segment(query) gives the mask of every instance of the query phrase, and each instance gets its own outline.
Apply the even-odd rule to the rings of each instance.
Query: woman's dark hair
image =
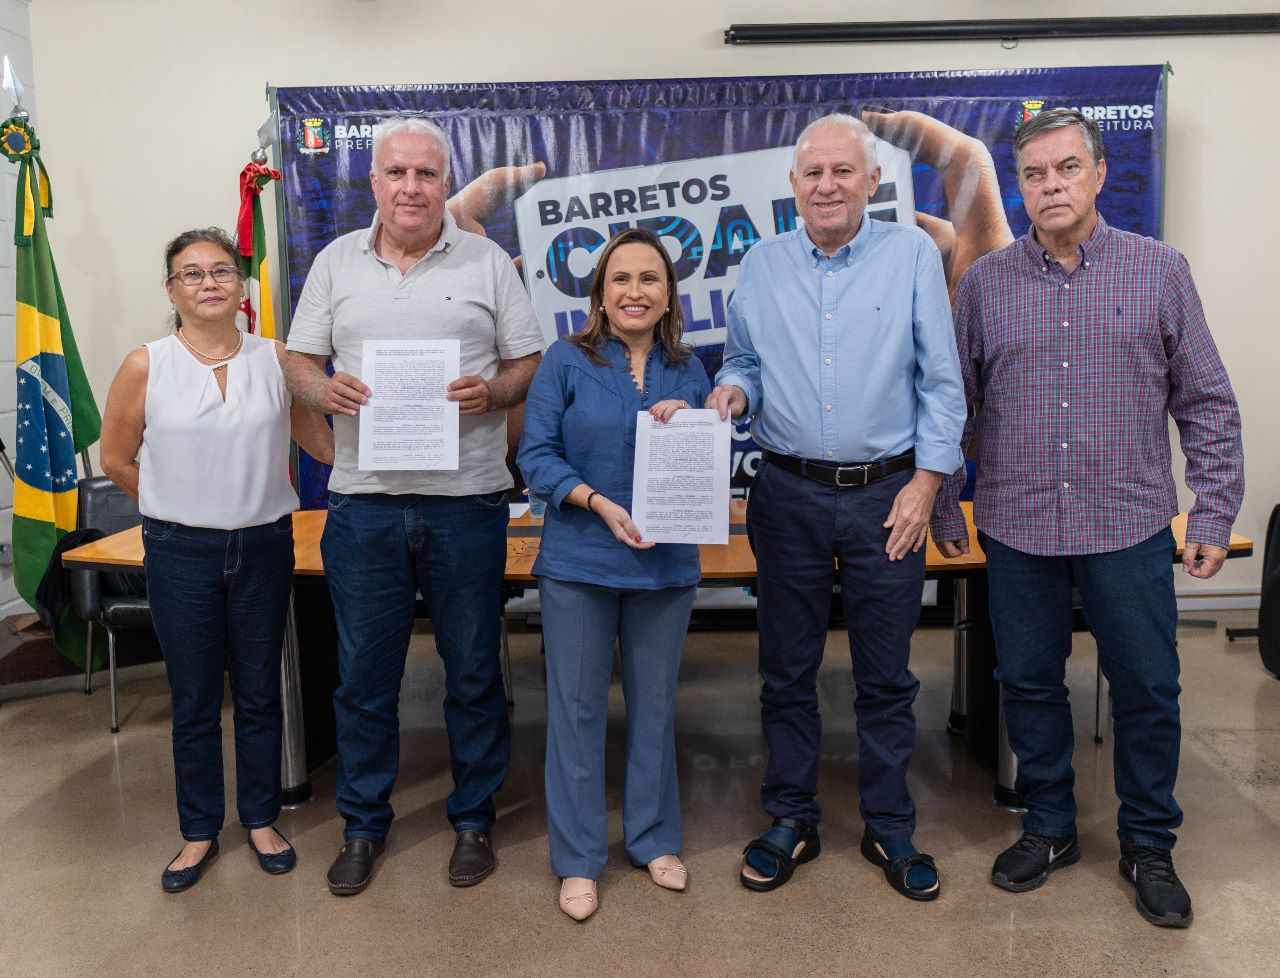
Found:
[[[589,360],[599,365],[608,363],[600,351],[612,335],[603,305],[603,294],[609,260],[616,249],[627,244],[644,244],[655,250],[661,257],[668,281],[668,296],[667,309],[655,325],[653,330],[655,343],[662,347],[668,362],[684,364],[693,351],[682,341],[683,329],[683,313],[677,289],[678,283],[673,263],[659,238],[651,231],[639,229],[626,229],[614,236],[606,245],[596,266],[589,293],[589,309],[587,323],[583,330],[569,335],[566,339],[581,348]]]
[[[211,244],[221,249],[227,256],[229,265],[239,269],[239,254],[237,244],[223,229],[213,226],[205,228],[195,228],[182,233],[169,242],[165,249],[164,258],[164,283],[168,283],[174,271],[172,264],[177,255],[194,244],[203,243]],[[181,326],[181,321],[175,309],[171,328],[176,331]]]

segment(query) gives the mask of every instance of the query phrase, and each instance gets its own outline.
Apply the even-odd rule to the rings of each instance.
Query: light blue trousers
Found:
[[[557,876],[598,879],[607,861],[607,814],[604,775],[609,686],[613,670],[615,640],[620,647],[623,691],[627,709],[627,741],[623,819],[624,840],[630,860],[638,866],[681,849],[681,826],[674,732],[675,696],[680,660],[696,588],[689,587],[654,590],[627,590],[540,578],[539,589],[547,671],[548,703],[545,786],[552,869]]]

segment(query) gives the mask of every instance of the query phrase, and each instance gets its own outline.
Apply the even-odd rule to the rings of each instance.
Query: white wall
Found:
[[[644,4],[588,5],[576,0],[444,4],[405,0],[226,0],[200,5],[153,0],[37,0],[30,11],[41,101],[40,134],[57,197],[52,233],[66,295],[91,382],[102,401],[114,370],[130,347],[159,333],[166,307],[159,281],[162,243],[192,225],[233,221],[237,179],[267,110],[263,87],[277,85],[497,81],[1171,63],[1166,238],[1189,256],[1218,341],[1244,409],[1249,494],[1236,529],[1261,543],[1267,513],[1280,499],[1280,448],[1274,442],[1280,276],[1274,271],[1274,227],[1280,223],[1280,200],[1269,180],[1280,145],[1272,118],[1280,38],[1271,36],[1025,42],[1007,51],[996,42],[726,47],[722,32],[730,23],[874,20],[897,16],[925,19],[1203,13],[1191,0],[1055,3],[1027,0],[1015,6],[994,0],[917,0],[909,9],[858,0],[700,0],[650,0]],[[1261,559],[1231,561],[1210,587],[1237,592],[1257,589]],[[1245,3],[1216,0],[1214,13],[1267,12],[1274,0]],[[1197,583],[1179,578],[1179,590],[1205,590]]]
[[[15,285],[14,206],[18,167],[5,160],[0,162],[0,326],[0,436],[13,459],[16,402],[15,345]],[[15,73],[26,89],[22,104],[31,114],[32,122],[38,124],[28,9],[30,0],[0,0],[0,55],[7,55]],[[13,583],[12,566],[0,566],[0,618],[27,610],[27,605],[18,596]],[[11,536],[13,486],[7,475],[0,474],[0,543],[8,552]],[[0,93],[0,119],[7,118],[11,106],[6,96]]]

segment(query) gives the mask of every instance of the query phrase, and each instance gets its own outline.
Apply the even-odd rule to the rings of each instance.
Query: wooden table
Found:
[[[730,536],[728,545],[701,545],[700,550],[702,565],[702,584],[706,586],[752,584],[756,576],[756,564],[745,534],[745,500],[733,500],[730,511]],[[66,552],[63,563],[83,568],[115,571],[140,568],[143,564],[143,545],[140,527],[134,527]],[[527,513],[510,521],[508,532],[506,582],[515,584],[536,582],[531,568],[539,550],[541,520],[534,520]],[[295,574],[303,576],[324,576],[320,553],[320,541],[326,517],[326,510],[294,512]],[[971,503],[961,503],[970,530],[971,554],[952,560],[945,559],[930,540],[927,545],[926,572],[931,575],[961,575],[986,568],[985,557],[977,543],[972,524]],[[1232,550],[1238,545],[1251,551],[1251,543],[1243,537],[1233,537]],[[1179,519],[1185,529],[1185,516],[1180,516],[1174,522],[1175,535],[1179,535]]]
[[[296,757],[283,767],[294,773],[284,779],[286,797],[295,800],[311,796],[306,773],[331,756],[332,714],[328,702],[336,683],[336,631],[324,581],[320,547],[326,510],[294,512],[296,614],[292,611],[282,670],[286,712],[285,749]],[[972,525],[972,503],[960,503],[969,529],[970,554],[952,560],[942,556],[931,539],[927,542],[926,575],[953,580],[954,671],[950,729],[967,737],[972,753],[987,764],[1011,757],[999,734],[999,690],[992,676],[996,659],[987,608],[986,562]],[[745,500],[731,502],[729,544],[700,546],[703,586],[753,586],[757,567],[745,533]],[[144,561],[140,526],[66,552],[63,559],[70,566],[111,571],[138,569]],[[541,522],[525,514],[509,522],[505,584],[533,586],[532,568],[540,544]],[[1228,557],[1251,556],[1252,540],[1232,534]],[[1185,539],[1186,514],[1180,514],[1172,522],[1179,560]],[[1012,774],[997,778],[997,798],[1012,796]],[[306,711],[312,722],[303,725],[304,701],[314,705]],[[316,688],[310,696],[301,695],[308,684]],[[299,655],[299,648],[307,648],[305,660]]]
[[[730,511],[730,537],[728,545],[701,545],[700,550],[703,586],[754,584],[756,564],[744,531],[746,501],[733,500]],[[141,568],[143,563],[143,546],[140,527],[135,527],[74,549],[64,555],[64,562],[78,567],[114,571]],[[532,566],[539,549],[541,520],[535,520],[526,513],[509,523],[505,581],[514,584],[535,582]],[[324,510],[294,512],[296,575],[323,576],[324,572],[320,554],[320,541],[326,517]],[[931,576],[962,576],[986,570],[986,558],[977,542],[972,520],[972,503],[962,501],[961,508],[968,526],[971,552],[956,559],[944,558],[930,538],[926,546],[926,573]],[[1253,544],[1250,539],[1232,533],[1228,557],[1252,556]],[[1179,559],[1185,540],[1186,514],[1179,514],[1172,522]]]

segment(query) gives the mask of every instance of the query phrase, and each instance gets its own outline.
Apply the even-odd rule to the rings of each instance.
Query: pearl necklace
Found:
[[[228,361],[236,356],[242,347],[244,337],[244,333],[237,330],[239,337],[236,346],[229,354],[222,356],[214,356],[203,352],[194,347],[186,338],[180,326],[177,332],[178,337],[182,342],[190,351],[207,360],[218,362]]]

